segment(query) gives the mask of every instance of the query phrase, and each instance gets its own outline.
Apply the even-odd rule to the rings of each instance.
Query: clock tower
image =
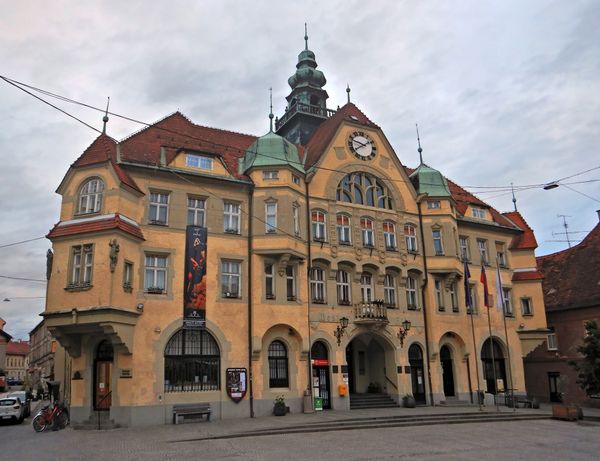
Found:
[[[308,38],[305,25],[305,49],[299,54],[296,73],[287,80],[292,90],[286,98],[288,103],[284,115],[276,121],[276,132],[294,144],[306,144],[314,131],[321,123],[335,112],[326,108],[326,102],[329,94],[322,88],[326,83],[326,79],[322,71],[318,70],[314,52],[308,49]]]

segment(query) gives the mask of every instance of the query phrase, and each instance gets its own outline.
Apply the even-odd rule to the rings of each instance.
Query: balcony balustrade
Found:
[[[311,105],[302,103],[295,103],[289,108],[281,118],[276,120],[276,130],[283,126],[287,121],[291,119],[294,114],[299,113],[304,113],[318,116],[326,119],[332,116],[336,111],[334,110]]]
[[[376,300],[372,302],[363,302],[354,305],[354,323],[356,324],[369,325],[367,324],[375,325],[379,325],[383,326],[389,323],[386,307],[383,300]]]

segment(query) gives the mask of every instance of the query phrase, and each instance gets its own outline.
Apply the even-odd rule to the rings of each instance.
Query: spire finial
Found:
[[[307,24],[305,21],[305,34],[304,38],[305,42],[305,50],[308,50],[308,39],[307,28]]]
[[[274,115],[273,115],[272,96],[272,87],[269,88],[270,96],[270,111],[269,115],[270,123],[270,132],[273,132],[273,121]]]
[[[348,83],[347,84],[347,89],[346,87],[347,97],[347,102],[350,103],[350,94],[351,90]]]
[[[110,97],[108,97],[107,105],[106,107],[105,114],[102,120],[103,120],[103,134],[106,134],[106,127],[108,120],[109,122],[108,112],[110,101]]]
[[[418,145],[418,151],[420,159],[420,163],[422,166],[423,162],[422,153],[423,150],[420,143],[420,139],[418,127],[418,124],[415,124],[416,128]]]
[[[511,183],[512,201],[514,205],[514,211],[517,212],[517,200],[515,196],[514,189],[512,181]]]

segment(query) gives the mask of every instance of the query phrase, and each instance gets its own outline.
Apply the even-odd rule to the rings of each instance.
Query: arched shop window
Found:
[[[207,330],[182,330],[176,332],[168,342],[164,352],[165,364],[165,392],[210,391],[220,389],[220,352],[217,342]]]
[[[269,346],[268,350],[269,372],[269,387],[274,388],[289,387],[288,368],[288,355],[286,346],[280,340],[274,340]]]

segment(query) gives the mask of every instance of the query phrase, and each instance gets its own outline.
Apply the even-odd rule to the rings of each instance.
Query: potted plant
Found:
[[[405,394],[402,399],[403,405],[404,407],[409,408],[415,408],[416,406],[416,401],[414,397],[410,394]]]
[[[285,403],[284,395],[280,395],[275,398],[273,412],[275,416],[283,416],[286,414],[287,410]]]

